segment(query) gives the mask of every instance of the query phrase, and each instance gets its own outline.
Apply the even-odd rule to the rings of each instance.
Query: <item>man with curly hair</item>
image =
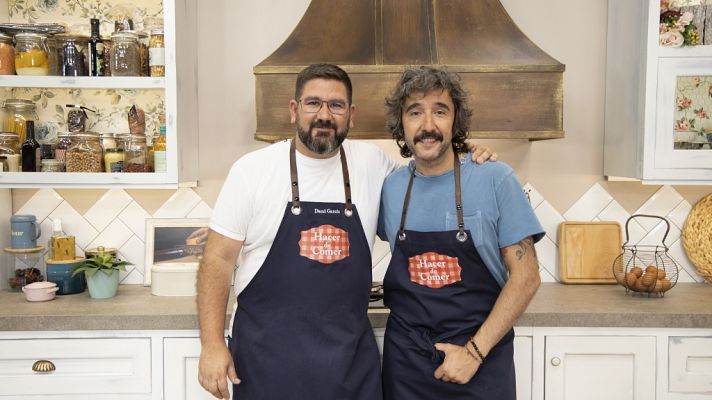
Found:
[[[467,95],[456,75],[439,68],[421,67],[406,70],[386,102],[389,130],[399,146],[404,157],[414,156],[408,167],[397,170],[387,177],[382,192],[378,234],[391,243],[392,258],[384,279],[385,303],[391,310],[386,330],[383,364],[384,400],[448,399],[516,399],[513,358],[513,324],[525,309],[540,284],[534,242],[543,237],[543,231],[511,168],[502,162],[477,164],[464,154],[471,113],[467,103]]]

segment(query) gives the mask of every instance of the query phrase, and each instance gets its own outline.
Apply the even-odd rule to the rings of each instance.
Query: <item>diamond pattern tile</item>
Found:
[[[139,239],[134,235],[121,247],[119,248],[119,252],[125,260],[129,261],[141,276],[141,284],[143,284],[143,277],[145,269],[145,243]]]
[[[127,205],[132,202],[132,198],[123,190],[113,189],[108,191],[84,214],[84,218],[94,226],[97,230],[102,231],[111,223]]]
[[[664,221],[660,221],[657,225],[644,236],[638,243],[638,245],[662,245],[664,237],[665,239],[665,245],[669,247],[681,237],[681,230],[673,224],[669,224],[669,231],[665,237],[667,225]]]
[[[684,226],[684,223],[688,215],[692,208],[689,202],[683,200],[667,215],[667,219],[672,223],[682,230]]]
[[[695,267],[688,258],[685,252],[682,239],[679,239],[669,247],[669,254],[679,265],[681,269],[678,279],[678,282],[696,282],[700,283],[705,280],[699,276]]]
[[[145,239],[146,224],[145,222],[147,218],[151,218],[150,214],[136,202],[133,201],[119,214],[118,218],[137,236],[139,240],[144,241]]]
[[[545,269],[543,268],[540,268],[539,273],[540,271],[540,276],[541,282],[554,283],[558,281]]]
[[[120,284],[143,284],[143,276],[135,267],[131,267],[124,271],[120,272]]]
[[[534,208],[538,207],[544,200],[543,196],[529,183],[526,183],[523,187],[524,192],[528,195],[531,206]]]
[[[60,218],[62,222],[65,233],[75,236],[75,243],[82,249],[87,248],[88,244],[92,242],[99,232],[87,221],[67,202],[62,202],[49,216],[51,219]]]
[[[564,219],[554,208],[548,201],[544,200],[534,211],[540,223],[544,229],[547,237],[551,239],[554,243],[558,243],[558,227],[560,223],[565,221]]]
[[[574,204],[569,210],[564,213],[564,219],[571,221],[591,221],[614,199],[597,182],[583,195]]]
[[[552,276],[557,280],[560,275],[559,270],[558,247],[552,240],[545,236],[545,237],[535,244],[535,246],[540,267],[545,269]]]
[[[130,229],[122,222],[118,219],[114,219],[107,227],[107,228],[98,235],[87,247],[90,248],[101,246],[108,248],[113,248],[120,249],[133,235]]]
[[[154,218],[181,218],[186,217],[195,206],[197,206],[201,199],[192,189],[187,188],[183,188],[176,191],[153,215]]]
[[[643,214],[661,216],[665,216],[671,213],[684,199],[672,186],[663,186],[635,212],[638,214]],[[648,231],[654,228],[658,222],[653,219],[647,218],[645,219],[641,219],[641,225]]]
[[[63,198],[55,191],[51,189],[40,189],[20,208],[16,214],[24,214],[35,215],[37,218],[37,222],[42,221],[46,218],[63,202]]]
[[[212,210],[207,203],[201,200],[189,213],[186,218],[204,218],[209,219],[212,214]]]

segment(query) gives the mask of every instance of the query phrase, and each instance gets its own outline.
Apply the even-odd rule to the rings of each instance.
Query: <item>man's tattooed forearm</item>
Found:
[[[535,256],[535,249],[532,237],[527,237],[518,243],[512,246],[512,250],[515,251],[515,255],[517,260],[521,261],[526,254],[530,252]]]

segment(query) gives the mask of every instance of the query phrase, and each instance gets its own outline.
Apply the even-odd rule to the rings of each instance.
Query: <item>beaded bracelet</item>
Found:
[[[464,347],[467,352],[474,360],[479,362],[482,363],[482,361],[473,353],[472,352],[467,346],[466,344]]]
[[[474,336],[470,338],[470,342],[475,350],[477,354],[480,358],[480,363],[484,364],[485,358],[484,356],[478,347],[474,339]]]

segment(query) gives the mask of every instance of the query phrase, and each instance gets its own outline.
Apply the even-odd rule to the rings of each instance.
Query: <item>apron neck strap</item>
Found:
[[[461,197],[460,166],[460,160],[453,145],[454,159],[454,164],[455,196],[458,225],[458,231],[456,235],[456,239],[461,242],[465,242],[467,238],[467,234],[464,228],[464,223],[463,210]],[[411,172],[402,210],[401,220],[398,235],[398,240],[402,241],[406,239],[405,225],[411,194],[416,169],[415,166]]]
[[[299,196],[298,175],[296,160],[296,147],[295,142],[297,138],[291,140],[290,151],[290,171],[292,198],[292,208],[291,210],[294,215],[299,215],[301,212],[301,205]],[[348,217],[353,216],[353,208],[349,175],[345,152],[341,145],[339,148],[345,196],[345,210],[344,215]]]

